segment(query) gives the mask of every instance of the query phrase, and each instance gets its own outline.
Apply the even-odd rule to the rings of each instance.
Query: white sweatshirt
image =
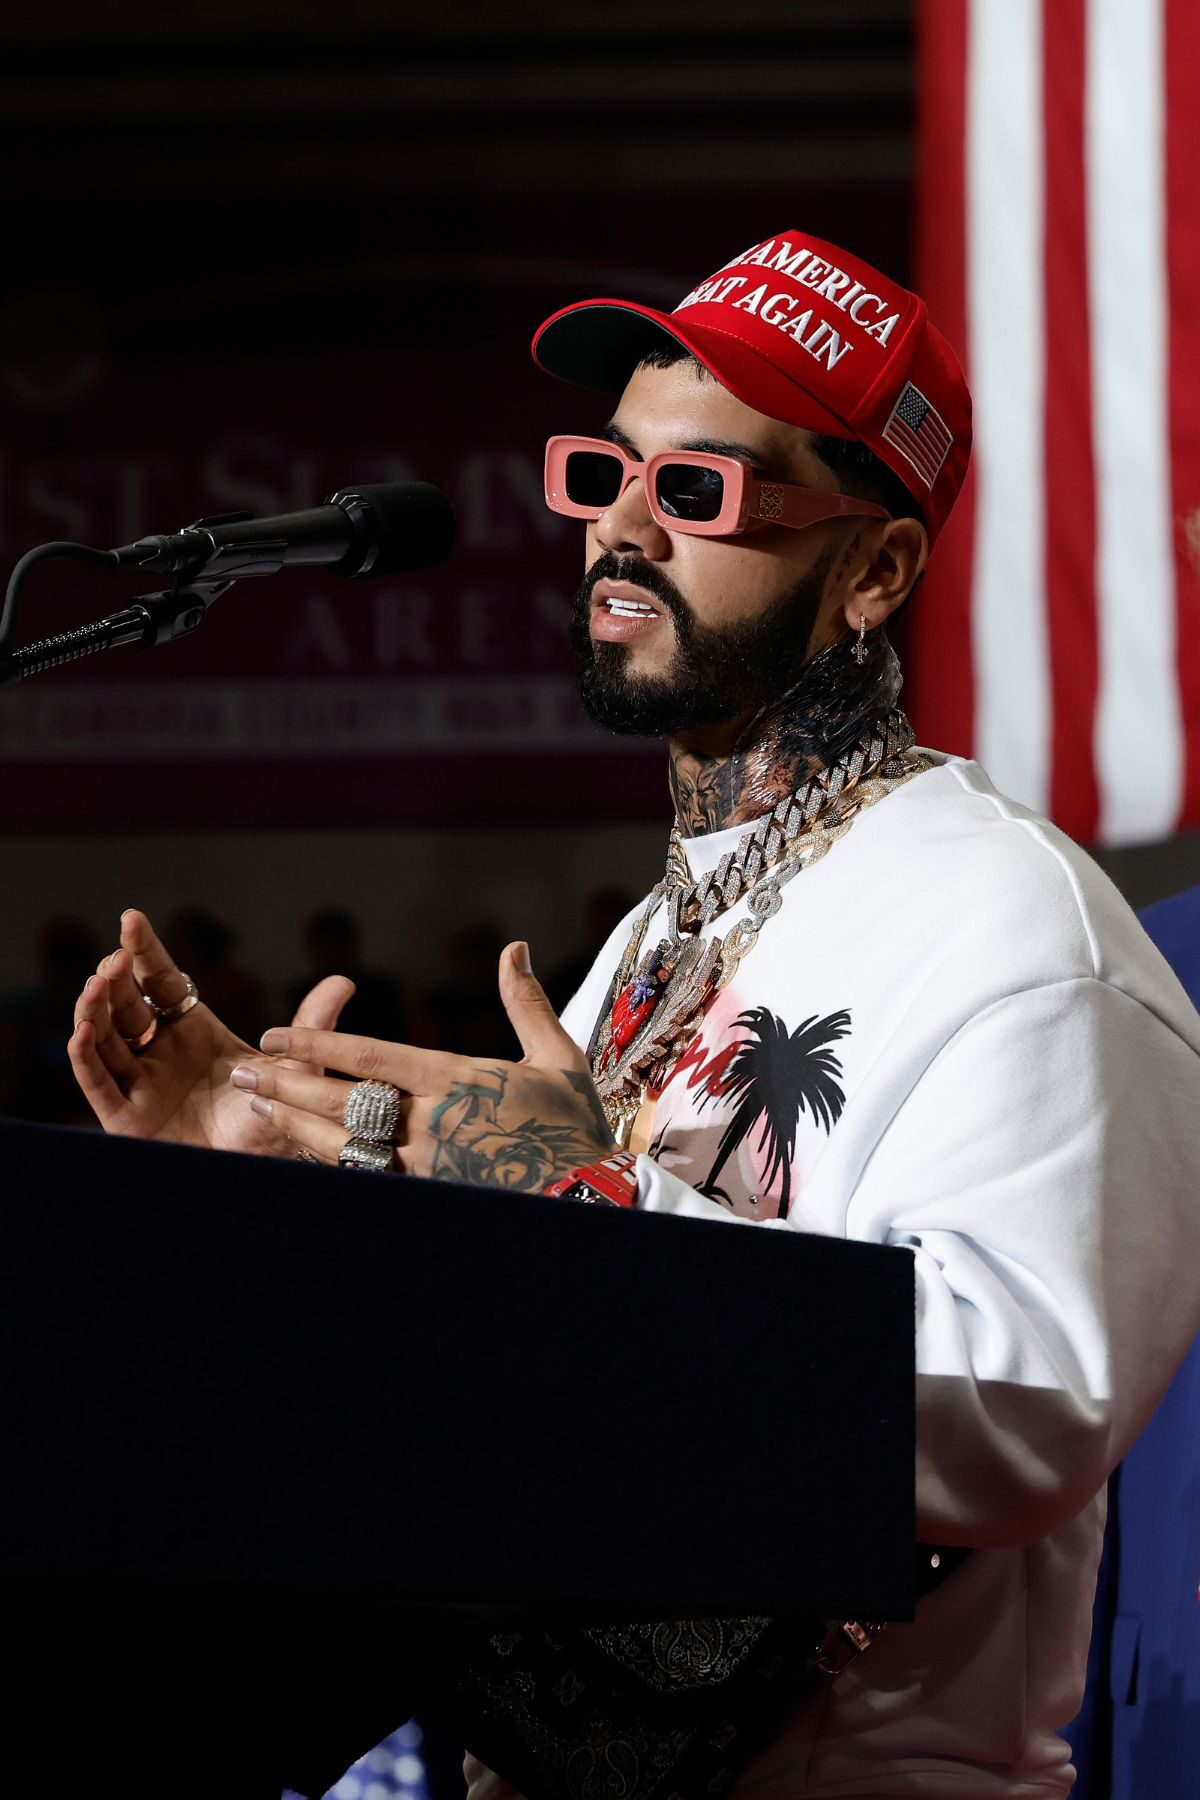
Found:
[[[1200,1016],[1117,892],[1090,859],[1053,827],[998,795],[977,764],[931,753],[936,765],[864,813],[822,860],[796,877],[659,1099],[650,1154],[639,1159],[639,1206],[711,1220],[737,1220],[911,1248],[917,1274],[918,1534],[980,1547],[906,1626],[892,1626],[742,1774],[738,1800],[898,1795],[1060,1797],[1074,1778],[1060,1728],[1074,1716],[1082,1691],[1107,1476],[1145,1423],[1200,1322]],[[585,1046],[636,914],[615,931],[563,1021]],[[693,875],[714,866],[742,835],[737,827],[687,845]],[[756,1085],[723,1096],[733,1046]],[[740,1109],[745,1130],[722,1161],[722,1136]],[[722,934],[743,914],[740,905],[708,928]],[[645,937],[647,949],[667,934],[661,914]]]

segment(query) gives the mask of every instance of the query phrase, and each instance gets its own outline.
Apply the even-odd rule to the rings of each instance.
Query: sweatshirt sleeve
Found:
[[[911,1249],[917,1283],[918,1521],[922,1537],[982,1546],[1027,1543],[1050,1533],[1085,1506],[1144,1425],[1200,1323],[1200,1061],[1193,1047],[1144,1004],[1105,982],[1083,977],[1008,995],[971,1018],[932,1057],[874,1133],[844,1205],[847,1236]],[[642,1158],[639,1205],[726,1220],[725,1210]],[[853,1100],[840,1126],[853,1128]]]

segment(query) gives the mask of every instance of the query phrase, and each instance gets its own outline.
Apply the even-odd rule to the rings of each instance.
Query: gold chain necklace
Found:
[[[697,882],[692,877],[677,827],[672,829],[665,876],[655,887],[625,949],[613,986],[614,1000],[599,1023],[590,1051],[593,1077],[610,1126],[619,1144],[626,1145],[648,1089],[661,1089],[676,1061],[697,1033],[709,1000],[730,981],[767,922],[782,908],[782,886],[827,854],[860,813],[931,765],[912,749],[913,732],[898,708],[873,727],[842,758],[807,781],[745,832],[737,847]],[[701,929],[744,897],[749,916],[738,921],[725,937],[701,938]],[[665,898],[669,938],[641,956],[650,921]]]

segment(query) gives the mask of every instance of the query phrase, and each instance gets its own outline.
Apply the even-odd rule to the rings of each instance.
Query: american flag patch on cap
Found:
[[[893,446],[913,467],[927,488],[931,490],[954,441],[942,417],[912,382],[905,385],[882,432],[883,440]]]

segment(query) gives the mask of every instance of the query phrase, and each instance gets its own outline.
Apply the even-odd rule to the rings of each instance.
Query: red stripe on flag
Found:
[[[1196,175],[1200,160],[1200,111],[1197,106],[1196,83],[1200,70],[1200,12],[1194,0],[1165,0],[1164,27],[1166,145],[1165,150],[1165,203],[1169,308],[1168,335],[1169,429],[1176,553],[1177,663],[1184,744],[1184,779],[1180,825],[1200,825],[1200,214],[1196,199]]]
[[[1046,384],[1044,430],[1046,514],[1045,587],[1052,710],[1049,813],[1061,827],[1085,843],[1096,838],[1100,807],[1093,746],[1099,675],[1099,650],[1095,584],[1095,497],[1089,344],[1087,209],[1085,141],[1086,17],[1088,0],[1057,0],[1043,9],[1043,103],[1045,134],[1045,250]]]
[[[921,439],[901,422],[897,421],[883,435],[908,459],[927,488],[931,488],[938,471],[938,463]]]
[[[927,302],[931,317],[954,347],[970,377],[966,295],[966,95],[968,0],[919,0],[916,13],[917,85],[916,286]],[[970,755],[975,721],[971,616],[974,478],[970,476],[938,541],[929,571],[914,604],[908,654],[909,693],[906,697],[919,740],[937,748]]]

